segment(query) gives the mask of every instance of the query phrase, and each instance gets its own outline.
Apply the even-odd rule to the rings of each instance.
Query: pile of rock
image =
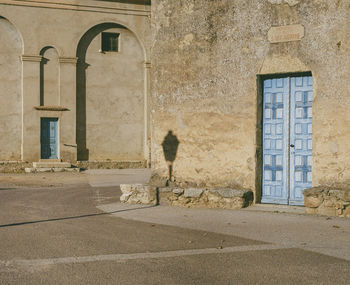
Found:
[[[337,216],[350,218],[350,189],[337,189],[329,187],[325,187],[319,186],[320,187],[315,187],[304,190],[304,204],[306,208],[306,213],[313,214],[317,214],[331,216]]]
[[[228,209],[239,209],[247,207],[253,203],[253,192],[249,190],[223,188],[219,189],[193,188],[165,187],[157,187],[148,185],[136,184],[122,184],[121,189],[123,194],[121,197],[121,202],[133,204],[164,204],[176,206],[189,207],[221,208]]]

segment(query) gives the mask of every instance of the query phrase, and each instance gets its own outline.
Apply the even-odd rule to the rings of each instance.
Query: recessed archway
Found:
[[[2,101],[7,103],[0,105],[0,123],[2,127],[0,129],[0,160],[21,160],[21,130],[22,126],[21,113],[21,89],[22,67],[20,59],[23,48],[22,37],[14,25],[8,20],[0,16],[0,32],[1,36],[0,55],[0,75],[1,97]]]
[[[40,106],[59,106],[59,56],[57,50],[51,46],[47,46],[41,50],[40,55],[43,57],[40,64]]]
[[[144,154],[144,80],[144,51],[136,36],[130,30],[123,26],[115,23],[103,23],[93,27],[87,31],[79,41],[77,52],[78,61],[77,70],[77,136],[78,160],[144,160]],[[106,36],[112,45],[109,50],[106,46]]]

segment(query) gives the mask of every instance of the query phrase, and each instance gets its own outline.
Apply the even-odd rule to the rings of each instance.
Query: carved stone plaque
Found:
[[[284,42],[297,41],[301,40],[304,36],[305,32],[304,33],[304,28],[302,25],[298,24],[296,25],[291,25],[275,27],[271,27],[269,31],[268,32],[268,39],[270,43],[279,43]]]

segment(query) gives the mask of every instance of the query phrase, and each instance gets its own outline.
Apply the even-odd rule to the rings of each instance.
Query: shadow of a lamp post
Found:
[[[174,161],[175,161],[179,143],[180,143],[176,136],[173,133],[170,129],[168,133],[165,137],[162,143],[163,150],[165,159],[167,163],[169,170],[169,178],[167,181],[166,186],[169,186],[169,182],[173,181],[172,180],[173,165]]]

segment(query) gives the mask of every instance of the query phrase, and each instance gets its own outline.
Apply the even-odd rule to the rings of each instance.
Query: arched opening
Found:
[[[144,69],[143,65],[144,59],[144,52],[136,36],[129,30],[123,26],[115,23],[105,23],[95,26],[85,33],[79,42],[77,50],[78,63],[77,68],[77,134],[78,160],[110,160],[114,161],[137,160],[144,160]]]
[[[49,46],[42,49],[40,53],[43,57],[40,66],[40,106],[59,106],[59,57],[57,52],[55,48]]]
[[[1,37],[0,54],[0,74],[1,100],[6,103],[0,105],[0,122],[1,126],[0,131],[0,160],[20,160],[21,156],[21,102],[21,75],[22,67],[20,59],[23,48],[22,39],[19,33],[13,24],[12,24],[6,19],[0,16],[0,33]]]

